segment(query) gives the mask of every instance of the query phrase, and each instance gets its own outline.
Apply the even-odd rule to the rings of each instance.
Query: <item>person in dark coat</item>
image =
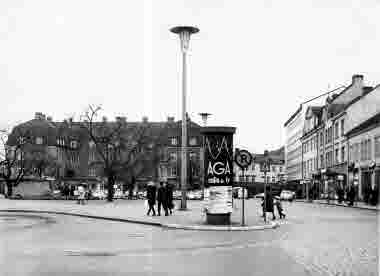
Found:
[[[173,186],[167,183],[166,182],[167,200],[167,207],[169,211],[170,215],[172,215],[174,207],[173,200]]]
[[[351,185],[348,192],[349,206],[353,206],[354,204],[354,203],[356,196],[356,190],[354,186],[355,185]]]
[[[150,181],[147,186],[147,196],[148,206],[149,208],[147,213],[148,217],[151,211],[152,211],[154,216],[156,215],[154,207],[156,200],[156,186],[155,186],[153,181]]]
[[[167,205],[168,201],[167,190],[163,182],[160,182],[160,186],[159,186],[157,194],[158,210],[158,216],[162,215],[161,214],[161,208],[162,206],[165,212],[165,216],[168,216],[168,210]]]
[[[271,193],[271,192],[268,191],[266,194],[266,212],[271,212],[272,214],[272,220],[275,220],[276,218],[274,212],[274,206],[273,197]]]

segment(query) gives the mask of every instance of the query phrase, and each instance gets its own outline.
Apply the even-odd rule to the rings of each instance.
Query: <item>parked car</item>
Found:
[[[178,200],[182,199],[181,198],[181,191],[177,190],[176,189],[173,193],[173,199]]]
[[[259,199],[263,199],[264,197],[264,193],[261,193],[257,194],[253,197]]]
[[[123,198],[123,194],[122,190],[118,189],[116,191],[115,189],[114,198],[117,199]]]
[[[90,197],[91,199],[95,199],[102,200],[106,198],[106,193],[102,190],[94,190],[92,191],[91,192]]]
[[[282,200],[286,200],[290,201],[294,200],[296,196],[295,192],[287,190],[283,190],[280,195],[280,199]]]
[[[285,190],[281,191],[281,192],[279,196],[281,200],[294,200],[296,196],[296,193],[292,191],[288,190]]]

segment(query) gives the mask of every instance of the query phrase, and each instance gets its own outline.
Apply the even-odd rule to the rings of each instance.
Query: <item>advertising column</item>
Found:
[[[205,127],[201,130],[204,136],[204,165],[205,186],[208,190],[207,197],[205,197],[207,213],[207,224],[230,224],[230,218],[232,211],[232,194],[233,172],[233,135],[236,129],[233,127]]]

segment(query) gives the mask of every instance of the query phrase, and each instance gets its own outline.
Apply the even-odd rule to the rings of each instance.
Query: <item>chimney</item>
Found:
[[[364,79],[363,75],[356,74],[352,76],[352,84],[353,86],[362,87],[363,85],[363,77]]]
[[[167,122],[172,123],[174,123],[175,119],[175,117],[172,117],[168,116],[167,118]]]
[[[125,124],[126,122],[126,120],[127,118],[123,116],[117,116],[116,118],[116,122]]]
[[[52,117],[50,116],[48,116],[46,117],[47,121],[52,122]]]
[[[145,123],[149,122],[148,121],[148,117],[147,116],[143,116],[142,121]]]
[[[107,117],[105,116],[102,117],[102,122],[105,123],[107,122]]]
[[[44,114],[41,112],[36,112],[35,115],[35,119],[38,120],[43,120],[44,118]]]

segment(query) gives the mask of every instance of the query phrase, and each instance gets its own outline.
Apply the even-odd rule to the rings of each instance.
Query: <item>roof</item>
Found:
[[[370,118],[348,132],[346,134],[347,137],[353,136],[357,134],[358,134],[364,130],[373,126],[380,126],[380,113],[379,113],[374,116]]]
[[[302,104],[301,104],[295,113],[285,122],[284,127],[286,127],[297,115],[302,109]]]

